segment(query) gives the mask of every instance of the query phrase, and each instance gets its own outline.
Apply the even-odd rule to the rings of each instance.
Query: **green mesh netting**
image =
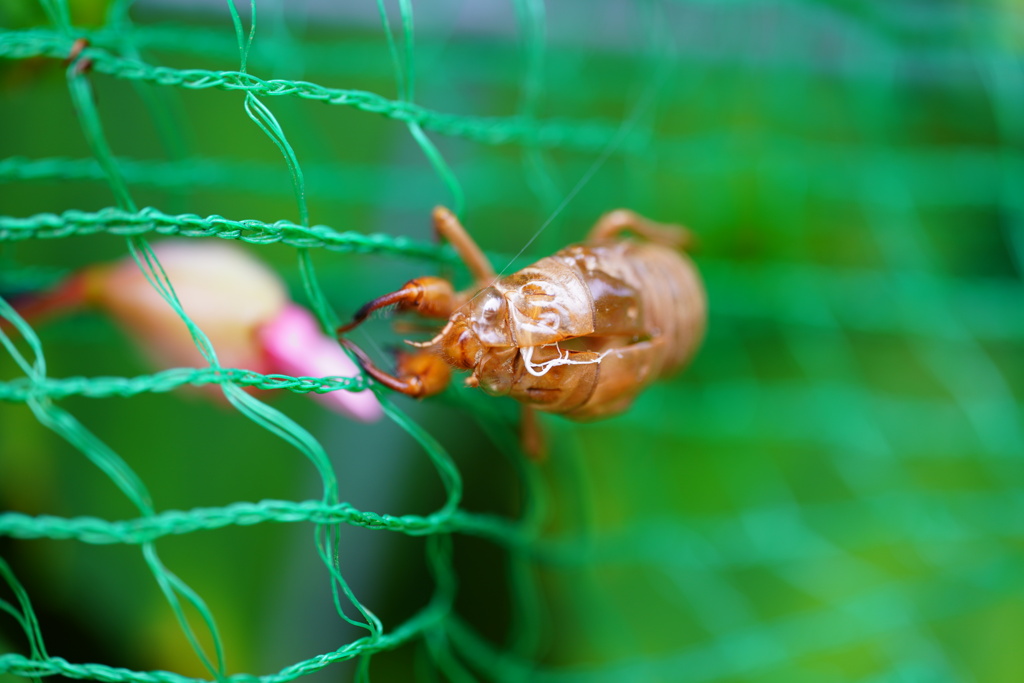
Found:
[[[606,1],[261,3],[17,0],[0,7],[0,342],[0,623],[0,681],[56,676],[112,682],[354,680],[645,681],[1017,681],[1024,678],[1024,428],[1024,14],[1016,2]],[[29,326],[11,304],[88,266],[132,257],[185,321],[150,239],[234,240],[275,269],[328,330],[362,303],[419,274],[442,272],[467,280],[449,249],[432,244],[429,209],[448,204],[501,267],[529,243],[518,264],[580,239],[601,212],[620,206],[694,229],[710,301],[710,330],[701,354],[683,376],[652,386],[626,415],[590,425],[543,419],[551,456],[542,464],[525,461],[517,445],[517,406],[457,386],[422,404],[380,393],[387,419],[366,427],[325,412],[303,393],[361,389],[365,381],[268,375],[222,366],[202,329],[192,328],[208,367],[155,368],[109,318],[90,310]],[[358,343],[390,344],[389,321],[377,322]],[[188,393],[193,385],[220,387],[223,401]]]

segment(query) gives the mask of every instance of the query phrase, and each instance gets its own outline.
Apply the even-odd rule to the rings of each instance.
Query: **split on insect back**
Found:
[[[684,227],[656,223],[623,208],[601,216],[584,242],[567,247],[515,273],[499,278],[479,248],[451,211],[439,206],[432,214],[437,234],[450,242],[475,279],[471,287],[458,293],[446,279],[430,276],[413,279],[398,290],[372,300],[358,310],[351,322],[337,329],[343,345],[352,352],[369,375],[391,389],[417,398],[438,394],[449,384],[452,369],[471,372],[464,382],[496,396],[510,396],[524,405],[524,430],[534,430],[533,409],[555,413],[577,420],[597,419],[623,412],[647,385],[684,367],[697,350],[706,329],[707,298],[697,268],[685,253],[693,238]],[[379,369],[358,346],[343,337],[376,310],[390,306],[447,322],[434,338],[426,342],[407,342],[416,350],[399,353],[394,374]],[[525,450],[536,454],[540,447],[537,434],[524,433]]]

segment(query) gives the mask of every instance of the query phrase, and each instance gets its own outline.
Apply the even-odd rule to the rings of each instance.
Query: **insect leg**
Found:
[[[523,405],[520,433],[522,447],[527,456],[538,462],[546,459],[547,453],[546,443],[543,432],[542,426],[538,417],[536,409],[528,405]]]
[[[372,300],[361,307],[354,315],[352,321],[336,328],[339,336],[348,332],[364,321],[373,311],[393,305],[404,311],[413,311],[425,317],[448,318],[456,307],[456,298],[451,283],[442,278],[428,276],[410,280],[400,289]]]
[[[438,205],[433,212],[433,221],[437,233],[451,244],[466,265],[478,286],[489,285],[495,279],[496,275],[493,267],[479,247],[451,211],[444,207]]]
[[[604,240],[617,238],[624,232],[632,232],[649,241],[675,249],[689,249],[694,245],[695,239],[690,231],[683,226],[659,223],[646,218],[628,209],[617,209],[605,214],[599,219],[590,232],[589,238],[593,240]]]
[[[378,368],[361,349],[348,339],[341,339],[341,344],[355,355],[362,369],[377,381],[391,389],[415,398],[421,398],[437,394],[444,390],[450,380],[450,368],[441,357],[431,351],[407,352],[399,352],[397,359],[396,373],[392,375]]]

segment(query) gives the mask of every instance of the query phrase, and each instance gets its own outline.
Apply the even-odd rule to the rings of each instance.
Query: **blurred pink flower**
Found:
[[[236,245],[224,242],[163,241],[152,246],[186,314],[209,337],[222,367],[247,369],[266,374],[270,369],[259,344],[258,329],[273,320],[284,308],[288,301],[287,291],[276,274]],[[90,268],[85,300],[112,314],[117,322],[131,334],[158,367],[201,367],[207,364],[193,341],[188,327],[150,283],[132,257],[127,257],[111,265]]]
[[[274,272],[235,243],[169,240],[151,245],[186,314],[209,338],[221,367],[247,369],[258,373],[316,377],[357,377],[360,371],[334,339],[323,334],[312,314],[290,301],[285,286]],[[63,287],[28,306],[44,315],[58,309],[91,304],[110,313],[157,367],[201,367],[208,365],[193,340],[187,325],[147,280],[133,258],[127,257],[113,264],[90,268],[66,282]],[[353,392],[338,390],[323,394],[310,394],[335,411],[361,421],[373,421],[381,417],[382,410],[372,391]]]
[[[335,340],[324,335],[313,315],[302,307],[289,302],[275,318],[258,329],[258,336],[262,347],[272,367],[279,373],[297,376],[323,377],[332,376],[355,377],[361,371]],[[366,422],[373,422],[382,416],[382,409],[375,395],[368,390],[358,392],[338,391],[311,395],[336,411]]]

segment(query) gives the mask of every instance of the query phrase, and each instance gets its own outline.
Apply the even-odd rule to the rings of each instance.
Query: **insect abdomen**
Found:
[[[647,327],[653,337],[664,336],[666,343],[665,364],[658,376],[671,374],[680,369],[693,357],[703,338],[706,325],[707,306],[704,288],[696,267],[688,256],[657,244],[632,244],[630,262],[638,280]]]
[[[594,419],[622,412],[647,385],[678,370],[689,361],[702,340],[706,317],[706,299],[703,286],[694,264],[679,251],[653,243],[615,242],[573,246],[559,252],[553,257],[574,265],[591,289],[591,303],[594,307],[594,337],[607,345],[594,347],[607,352],[584,382],[593,384],[588,392],[573,391],[578,400],[547,408],[575,419]],[[630,298],[614,291],[611,297],[606,292],[616,289],[634,292]],[[566,374],[581,370],[566,368]],[[613,283],[625,285],[617,288]]]

